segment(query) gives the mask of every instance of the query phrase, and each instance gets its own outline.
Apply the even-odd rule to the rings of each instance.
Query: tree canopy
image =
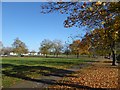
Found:
[[[20,38],[16,38],[13,43],[12,45],[13,47],[13,52],[19,54],[23,54],[28,52],[27,45],[26,47],[25,43],[20,40],[18,39]]]
[[[54,53],[54,55],[58,56],[60,53],[62,49],[63,45],[62,46],[62,41],[58,40],[53,40],[53,41],[46,39],[44,39],[41,43],[41,45],[39,49],[42,54],[46,55],[47,58],[47,54]]]
[[[47,3],[41,6],[42,10],[41,12],[47,14],[45,13],[50,13],[56,11],[60,12],[62,14],[67,14],[68,17],[67,18],[64,22],[64,26],[68,28],[68,27],[77,26],[77,27],[86,26],[86,25],[93,28],[98,27],[100,27],[107,22],[111,21],[115,16],[119,16],[120,10],[120,2],[101,2],[97,1],[99,2],[53,2]]]
[[[42,54],[46,55],[47,58],[47,54],[51,53],[50,52],[50,50],[52,46],[52,41],[48,40],[49,39],[44,39],[41,43],[41,45],[39,49]]]
[[[50,13],[56,11],[60,12],[62,14],[67,14],[68,17],[67,18],[64,22],[64,27],[68,28],[71,27],[76,26],[80,28],[82,26],[87,26],[89,31],[89,33],[87,33],[85,38],[81,41],[84,42],[84,41],[86,42],[93,41],[90,43],[92,43],[91,45],[96,45],[95,49],[99,48],[100,50],[100,46],[103,45],[104,48],[111,51],[113,57],[113,61],[112,65],[115,65],[115,58],[116,50],[115,52],[116,47],[115,47],[117,43],[115,42],[120,42],[120,7],[120,2],[102,2],[99,1],[95,2],[54,2],[46,3],[40,7],[42,8],[42,13],[47,14],[45,13]],[[94,29],[94,32],[91,33],[90,31],[92,30],[93,31],[92,29]],[[88,48],[89,46],[89,45],[87,46]],[[97,29],[99,30],[96,30]]]

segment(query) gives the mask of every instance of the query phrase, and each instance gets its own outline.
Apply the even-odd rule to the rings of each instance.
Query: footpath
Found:
[[[84,63],[86,64],[81,63],[81,64],[76,66],[72,66],[72,67],[66,70],[65,71],[60,73],[61,72],[59,72],[61,75],[56,74],[58,75],[50,74],[52,75],[41,76],[38,78],[33,79],[29,80],[23,80],[23,81],[16,84],[10,87],[11,88],[45,88],[52,87],[59,84],[58,81],[62,80],[65,76],[69,77],[73,77],[72,76],[71,74],[76,72],[80,70],[82,68],[86,67],[92,63]],[[71,73],[68,73],[69,72]]]
[[[64,77],[52,75],[47,76],[43,76],[39,78],[36,78],[37,81],[30,81],[24,80],[24,81],[12,86],[11,88],[54,88],[58,89],[58,88],[62,89],[69,88],[74,88],[79,90],[82,89],[82,90],[85,89],[89,89],[93,90],[95,88],[103,88],[109,90],[106,88],[118,88],[118,81],[119,81],[118,79],[120,78],[118,72],[118,65],[116,66],[111,66],[111,61],[107,59],[100,58],[96,60],[99,62],[90,62],[83,64],[77,65],[79,66],[74,66],[69,69],[66,70],[71,71],[75,73],[69,75],[65,75]]]

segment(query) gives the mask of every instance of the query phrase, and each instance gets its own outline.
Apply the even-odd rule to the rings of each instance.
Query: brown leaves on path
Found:
[[[91,67],[85,68],[82,69],[78,71],[74,74],[73,75],[72,77],[64,77],[62,80],[58,81],[58,83],[62,83],[62,85],[58,85],[60,84],[53,86],[51,87],[53,88],[73,88],[80,89],[79,87],[75,87],[76,85],[79,86],[77,85],[81,86],[86,87],[86,86],[92,88],[117,88],[118,86],[118,67],[116,66],[111,66],[110,64],[101,62],[96,62],[98,63],[94,63]],[[74,85],[74,87],[72,86],[70,85]]]

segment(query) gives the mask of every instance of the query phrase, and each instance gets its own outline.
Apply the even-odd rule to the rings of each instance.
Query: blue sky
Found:
[[[19,3],[21,2],[12,3],[14,2],[9,3],[7,2],[5,3],[6,2],[2,3],[2,41],[4,46],[11,46],[12,42],[13,44],[14,39],[18,37],[21,40],[26,44],[30,51],[33,50],[34,50],[38,51],[40,46],[41,41],[45,39],[55,40],[54,39],[62,40],[63,43],[68,40],[71,40],[67,38],[72,34],[73,36],[79,34],[83,33],[81,29],[79,28],[74,28],[76,27],[70,28],[64,28],[63,23],[67,16],[62,14],[57,13],[45,14],[41,14],[40,11],[41,11],[40,8],[41,3],[44,3],[42,2],[30,2],[32,3],[27,2]]]

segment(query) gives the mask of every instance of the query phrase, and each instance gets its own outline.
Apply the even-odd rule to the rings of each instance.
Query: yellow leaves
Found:
[[[103,3],[104,7],[106,4],[107,3]]]
[[[101,24],[105,24],[104,20],[103,22],[102,20]]]
[[[86,7],[84,5],[80,7],[82,8],[82,9]]]
[[[98,1],[96,3],[97,7],[98,6],[102,4],[102,2]]]
[[[120,19],[118,18],[116,18],[115,21],[114,25],[113,25],[115,30],[119,30],[120,26]]]
[[[115,40],[119,39],[118,32],[119,31],[114,31],[113,36],[114,36],[114,40]]]
[[[111,17],[112,15],[113,14],[108,15]]]
[[[118,31],[114,32],[117,34],[118,34]]]
[[[100,10],[99,13],[101,15],[105,15],[105,18],[107,18],[106,14],[107,16],[107,12],[104,10]]]
[[[101,14],[102,14],[102,12],[98,12]]]
[[[93,7],[90,7],[89,10],[92,11],[93,11]]]

